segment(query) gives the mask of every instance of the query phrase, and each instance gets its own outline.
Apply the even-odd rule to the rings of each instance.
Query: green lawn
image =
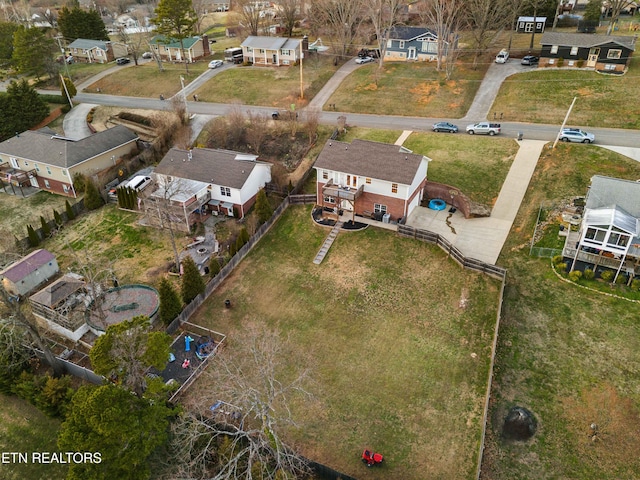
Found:
[[[292,103],[298,103],[300,95],[300,66],[281,67],[241,66],[220,73],[209,81],[196,92],[202,101],[222,103],[230,103],[237,102],[248,105],[260,105],[281,108],[289,108]],[[303,80],[305,101],[309,101],[324,85],[337,69],[330,58],[313,55],[303,62]]]
[[[289,365],[311,368],[313,401],[293,404],[294,416],[300,427],[287,430],[287,439],[308,456],[358,478],[447,479],[471,478],[475,469],[493,326],[497,309],[498,281],[460,269],[439,248],[417,241],[398,237],[395,233],[372,228],[360,233],[340,234],[321,266],[311,263],[328,232],[311,224],[309,207],[290,207],[281,219],[219,289],[205,303],[192,321],[229,334],[228,350],[243,339],[242,332],[252,323],[264,323],[290,337],[296,347]],[[358,456],[368,446],[384,453],[386,460],[383,469],[365,469]],[[204,375],[188,400],[207,403],[215,399],[215,385],[209,385]],[[223,308],[224,299],[231,299],[233,309]]]
[[[4,480],[59,480],[65,478],[68,469],[65,465],[53,463],[48,464],[40,463],[32,463],[31,453],[36,452],[58,452],[56,441],[60,425],[60,421],[46,416],[34,407],[18,397],[0,394],[0,453],[18,452],[27,454],[28,463],[13,462],[6,464],[0,462],[0,477]]]
[[[514,140],[503,138],[472,137],[463,133],[454,134],[434,133],[413,133],[403,145],[416,153],[425,155],[434,160],[428,166],[428,180],[443,183],[459,188],[474,201],[491,206],[495,202],[518,149],[518,144]]]
[[[167,99],[181,90],[181,76],[184,80],[185,86],[196,78],[207,69],[209,59],[188,65],[189,71],[187,75],[184,63],[176,64],[163,62],[163,71],[160,71],[156,62],[151,62],[136,66],[124,68],[99,80],[88,87],[85,91],[93,93],[99,88],[101,93],[112,95],[123,95],[135,97],[149,97],[156,98],[162,93]]]
[[[638,333],[638,304],[586,291],[572,284],[561,281],[552,273],[549,259],[528,258],[529,245],[540,203],[585,194],[591,175],[601,174],[634,180],[640,178],[640,164],[607,150],[594,147],[579,150],[578,145],[562,145],[553,152],[547,150],[539,162],[500,261],[509,269],[495,375],[490,426],[487,439],[483,478],[499,480],[564,478],[595,479],[640,479],[640,393],[638,380],[640,373],[640,343]],[[514,405],[521,405],[534,412],[539,422],[539,431],[530,443],[511,443],[500,439],[501,424],[507,410]],[[597,423],[600,434],[593,440],[590,435],[590,423]]]
[[[633,57],[628,72],[624,75],[606,75],[587,70],[535,69],[529,72],[512,76],[505,80],[491,110],[504,112],[504,120],[514,121],[552,124],[561,124],[574,97],[578,97],[568,122],[569,125],[576,125],[634,129],[640,128],[640,104],[635,100],[638,89],[637,77],[640,73],[640,58]]]
[[[370,63],[359,68],[348,77],[334,93],[325,105],[334,103],[338,111],[376,114],[433,117],[459,118],[464,116],[471,104],[488,65],[481,65],[478,70],[472,70],[469,64],[460,62],[451,80],[447,81],[442,73],[436,71],[435,63],[412,63],[391,62],[384,64],[382,73],[378,74],[378,63]]]

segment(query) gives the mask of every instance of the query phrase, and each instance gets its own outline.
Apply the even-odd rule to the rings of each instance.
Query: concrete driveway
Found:
[[[490,217],[466,219],[458,210],[454,213],[449,212],[449,207],[441,211],[436,211],[423,207],[417,207],[407,220],[407,225],[440,234],[448,240],[467,257],[476,259],[491,264],[495,264],[512,226],[527,189],[539,157],[546,142],[537,140],[523,140],[518,142],[520,147],[504,182]]]

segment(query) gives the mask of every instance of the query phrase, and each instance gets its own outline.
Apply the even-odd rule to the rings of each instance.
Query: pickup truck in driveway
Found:
[[[500,124],[496,123],[482,122],[481,122],[466,126],[467,133],[472,134],[487,134],[492,136],[500,133],[501,129]]]

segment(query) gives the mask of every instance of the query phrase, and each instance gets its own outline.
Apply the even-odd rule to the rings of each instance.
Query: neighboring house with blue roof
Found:
[[[189,64],[201,59],[210,56],[210,49],[209,40],[207,35],[190,37],[183,39],[182,44],[179,40],[160,35],[156,35],[149,42],[151,48],[155,54],[165,61],[176,62],[182,62],[186,60]]]
[[[137,147],[137,135],[124,126],[117,126],[78,140],[62,137],[52,130],[47,128],[36,131],[26,131],[0,143],[0,186],[29,186],[76,198],[77,193],[74,187],[74,175],[79,174],[89,176],[115,166],[123,157],[132,153]]]
[[[394,26],[386,36],[387,40],[386,50],[384,58],[385,61],[405,61],[409,60],[426,61],[436,61],[438,53],[438,37],[435,31],[425,27]],[[446,57],[447,50],[452,47],[448,42],[444,42],[445,50],[442,55]]]
[[[241,45],[243,52],[244,61],[254,65],[271,66],[293,65],[300,60],[302,53],[308,51],[308,40],[306,36],[301,39],[280,37],[262,36],[248,36]]]
[[[84,39],[77,39],[67,46],[67,54],[73,56],[74,60],[78,62],[93,63],[108,63],[120,57],[128,56],[128,49],[126,44],[118,42]]]
[[[579,232],[570,232],[563,252],[565,256],[573,259],[572,269],[577,261],[586,262],[595,272],[600,266],[616,270],[616,277],[622,273],[632,277],[640,275],[640,182],[596,175],[591,178],[591,185],[587,194]]]

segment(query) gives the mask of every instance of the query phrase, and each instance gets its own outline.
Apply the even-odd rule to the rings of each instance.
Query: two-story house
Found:
[[[23,296],[33,291],[39,286],[46,282],[53,277],[59,272],[59,268],[55,256],[47,250],[42,249],[38,249],[10,265],[0,272],[0,281],[3,287],[9,294]]]
[[[257,194],[271,179],[271,163],[258,161],[257,156],[227,150],[200,148],[189,150],[172,148],[157,166],[154,172],[157,189],[145,201],[145,209],[150,223],[161,223],[171,217],[174,224],[183,229],[190,227],[194,220],[193,215],[202,212],[231,216],[243,218],[255,202]]]
[[[211,55],[209,40],[207,35],[190,37],[183,39],[182,43],[178,40],[161,35],[155,35],[149,42],[150,47],[158,57],[165,61],[174,62],[185,62],[192,63],[199,59],[207,57]]]
[[[126,44],[118,42],[84,39],[75,39],[67,48],[67,54],[72,56],[76,62],[95,63],[107,63],[113,61],[117,58],[128,56],[128,49]]]
[[[429,158],[412,152],[404,147],[376,142],[356,139],[349,143],[329,139],[313,165],[317,172],[317,203],[325,208],[333,208],[352,212],[356,215],[378,217],[387,221],[396,221],[409,215],[420,203],[426,181]]]
[[[597,71],[621,73],[625,71],[635,49],[636,36],[613,36],[582,33],[544,32],[540,42],[542,46],[540,57],[539,67],[561,66],[570,67],[583,67],[592,68]]]
[[[435,61],[438,54],[438,36],[436,32],[426,27],[394,26],[386,35],[387,41],[386,50],[384,58],[385,61],[405,61],[409,60],[428,61]],[[443,42],[445,50],[442,55],[446,57],[447,51],[451,46],[449,42]]]
[[[308,39],[306,36],[301,39],[277,37],[265,36],[249,36],[241,43],[244,61],[254,65],[269,66],[273,66],[292,65],[299,61],[308,49]]]
[[[47,128],[36,131],[26,131],[0,143],[0,184],[35,187],[55,193],[76,198],[77,194],[74,187],[74,175],[79,174],[89,176],[114,166],[124,156],[129,154],[137,148],[137,135],[123,126],[117,126],[78,140],[61,136]]]

